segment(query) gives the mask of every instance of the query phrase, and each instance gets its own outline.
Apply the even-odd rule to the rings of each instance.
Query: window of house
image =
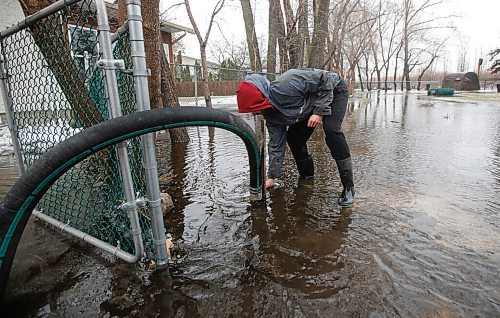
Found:
[[[72,25],[68,25],[68,31],[70,42],[72,54],[76,62],[78,67],[81,72],[86,73],[92,70],[99,57],[98,53],[97,30],[91,29],[90,28]]]

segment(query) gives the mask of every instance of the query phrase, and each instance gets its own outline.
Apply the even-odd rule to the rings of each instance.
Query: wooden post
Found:
[[[264,185],[266,177],[266,166],[265,162],[266,154],[266,131],[265,120],[262,115],[255,115],[254,118],[255,131],[257,138],[260,155],[260,166],[261,188],[261,198],[255,198],[256,200],[260,199],[265,198],[265,189]]]

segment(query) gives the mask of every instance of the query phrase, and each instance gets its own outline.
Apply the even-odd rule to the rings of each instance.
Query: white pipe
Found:
[[[86,233],[80,231],[66,224],[55,219],[35,209],[32,213],[32,215],[68,233],[94,246],[106,251],[119,258],[125,261],[131,263],[136,263],[140,258],[139,254],[133,255],[105,242],[94,237]]]

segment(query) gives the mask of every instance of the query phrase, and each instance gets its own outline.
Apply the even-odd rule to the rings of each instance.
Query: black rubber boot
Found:
[[[353,178],[352,161],[350,157],[342,160],[335,160],[339,171],[341,182],[343,186],[343,190],[341,195],[338,200],[338,204],[343,207],[350,207],[354,204],[354,200],[355,192]]]
[[[296,162],[298,171],[301,179],[309,179],[314,177],[314,165],[312,157],[307,157],[309,158],[306,158]]]

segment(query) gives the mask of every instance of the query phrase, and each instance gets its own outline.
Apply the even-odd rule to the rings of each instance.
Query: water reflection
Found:
[[[252,233],[259,242],[254,248],[248,275],[252,276],[259,275],[284,287],[295,289],[310,298],[320,298],[329,297],[337,293],[343,286],[339,281],[338,272],[343,267],[343,262],[339,258],[341,247],[344,241],[350,221],[351,209],[344,209],[338,214],[331,214],[325,217],[325,213],[317,213],[326,208],[310,200],[314,195],[314,181],[308,180],[295,187],[291,194],[284,188],[272,191],[265,206],[263,204],[250,206],[248,210],[252,220]]]
[[[313,182],[299,183],[297,170],[291,156],[286,156],[283,171],[284,187],[270,192],[266,201],[254,204],[248,202],[248,160],[245,147],[234,134],[220,129],[189,128],[191,143],[179,146],[165,147],[163,151],[173,153],[158,161],[163,178],[162,189],[171,194],[176,206],[164,219],[180,252],[179,263],[172,265],[169,272],[161,271],[147,275],[124,269],[110,268],[114,276],[113,295],[102,294],[100,299],[107,299],[95,314],[194,317],[200,316],[373,317],[494,317],[500,315],[500,296],[498,291],[500,255],[500,142],[500,108],[490,104],[456,102],[420,94],[378,91],[350,102],[343,127],[350,144],[354,162],[357,201],[352,209],[340,210],[334,202],[340,187],[335,165],[326,147],[321,129],[314,133],[309,144],[316,166],[316,176]],[[53,296],[62,301],[67,297],[62,292]],[[83,275],[77,278],[83,282],[88,278]],[[75,294],[78,287],[68,286]],[[243,116],[251,124],[252,116]]]

